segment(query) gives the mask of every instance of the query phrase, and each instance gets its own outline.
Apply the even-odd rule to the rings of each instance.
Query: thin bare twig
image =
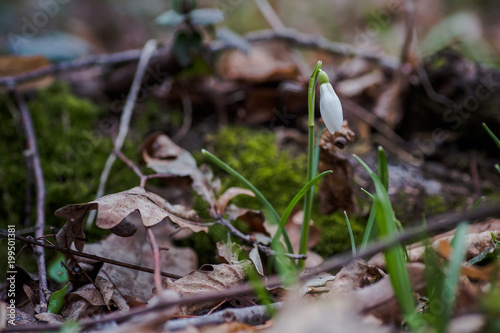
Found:
[[[131,88],[124,107],[120,121],[120,126],[118,134],[114,142],[114,151],[109,156],[107,160],[101,176],[96,198],[102,197],[105,191],[106,183],[113,165],[116,159],[116,150],[120,152],[129,129],[130,122],[137,97],[141,86],[142,80],[148,64],[157,47],[157,43],[156,40],[149,40],[145,45],[142,51],[138,66],[132,83]],[[86,225],[88,229],[90,227],[95,217],[95,211],[90,212]]]
[[[151,228],[152,227],[146,227],[148,236],[153,254],[153,259],[154,259],[153,263],[154,273],[154,282],[157,294],[158,293],[160,293],[163,289],[162,282],[161,284],[160,267],[160,249],[153,232]]]
[[[15,238],[20,241],[30,244],[54,250],[64,254],[85,258],[118,266],[153,274],[155,270],[147,268],[114,260],[99,256],[86,253],[64,248],[57,246],[48,244],[25,237],[16,234]],[[178,275],[170,273],[164,272],[160,272],[161,275],[167,277],[174,279],[178,279],[182,277]],[[7,238],[7,231],[3,229],[0,229],[0,238]]]
[[[428,219],[427,225],[412,228],[403,233],[393,237],[379,241],[369,246],[363,251],[358,252],[357,255],[353,256],[351,250],[332,257],[319,266],[310,270],[299,276],[300,281],[304,281],[320,273],[334,270],[346,265],[355,260],[368,257],[380,252],[392,246],[430,234],[438,232],[445,228],[452,228],[464,221],[475,222],[476,220],[492,216],[496,216],[500,214],[500,205],[491,206],[465,213],[451,214],[447,214]],[[96,320],[82,321],[80,323],[82,329],[88,329],[107,322],[122,322],[135,316],[162,310],[182,304],[192,304],[243,295],[252,293],[254,289],[250,282],[245,284],[226,290],[208,294],[204,294],[173,300],[163,300],[149,307],[135,308],[125,313],[114,313]],[[7,327],[2,332],[32,332],[54,330],[58,330],[63,324],[50,324],[46,325],[30,325],[15,327]],[[281,285],[281,279],[277,276],[268,277],[267,288],[277,287]]]
[[[32,119],[30,113],[23,96],[20,96],[18,92],[14,92],[19,109],[21,113],[22,122],[25,129],[28,148],[27,155],[31,160],[35,177],[36,191],[37,196],[36,203],[36,221],[35,238],[40,238],[44,236],[45,222],[45,197],[46,193],[42,167],[37,145],[35,132]],[[46,294],[48,294],[48,289],[46,272],[45,253],[43,247],[34,247],[34,255],[37,261],[39,278],[39,292],[41,312],[45,312],[47,308],[47,301]]]
[[[164,326],[169,332],[184,329],[189,326],[199,327],[209,325],[216,325],[231,322],[235,322],[247,324],[255,326],[256,325],[264,324],[270,317],[269,307],[264,305],[256,305],[243,308],[230,308],[215,313],[197,317],[189,318],[184,318],[168,321]],[[277,310],[281,308],[282,303],[275,303],[270,305],[273,309]]]
[[[227,228],[232,235],[245,241],[253,245],[257,245],[258,249],[262,252],[268,256],[274,255],[278,254],[273,250],[270,247],[263,245],[258,242],[251,236],[243,233],[235,227],[232,224],[229,220],[220,217],[216,219],[216,223],[217,223]],[[307,255],[300,254],[296,254],[284,253],[283,255],[292,259],[307,259]]]
[[[26,156],[27,178],[25,202],[25,214],[26,214],[24,219],[23,226],[26,228],[30,226],[31,215],[32,211],[32,198],[33,176],[34,172],[33,168],[33,164],[32,160],[30,156]]]

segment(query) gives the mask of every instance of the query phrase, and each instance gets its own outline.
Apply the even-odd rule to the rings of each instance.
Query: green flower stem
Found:
[[[314,117],[315,113],[315,94],[318,75],[321,68],[322,62],[318,61],[312,73],[309,84],[308,93],[308,125],[309,129],[308,142],[308,160],[307,179],[307,183],[311,181],[314,177],[315,170],[314,169],[314,133],[315,121]],[[299,252],[301,254],[306,254],[309,234],[309,225],[311,217],[312,206],[313,200],[314,186],[312,186],[305,195],[304,204],[304,217],[301,230],[301,234]],[[299,260],[299,268],[305,268],[305,260]]]

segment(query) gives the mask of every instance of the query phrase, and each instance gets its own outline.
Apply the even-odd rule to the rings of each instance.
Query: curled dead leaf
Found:
[[[72,242],[75,242],[75,246],[79,252],[83,250],[85,235],[83,231],[83,219],[88,211],[94,209],[98,209],[96,224],[100,229],[108,229],[119,236],[128,237],[133,235],[137,229],[136,225],[126,220],[128,216],[137,211],[140,215],[144,226],[150,227],[162,221],[163,219],[168,218],[182,228],[187,228],[195,232],[203,231],[207,232],[208,228],[201,221],[196,221],[194,211],[179,205],[173,206],[164,199],[156,194],[146,191],[140,187],[136,187],[126,191],[108,195],[86,204],[69,205],[61,208],[55,212],[55,215],[66,219],[68,223],[56,234],[56,239],[59,246],[70,248]]]
[[[228,189],[218,198],[218,199],[215,205],[216,209],[216,210],[219,214],[223,213],[228,203],[235,197],[242,194],[250,196],[255,197],[255,195],[251,190],[236,187],[232,187]]]
[[[192,187],[212,208],[215,204],[215,199],[214,192],[218,192],[219,188],[217,182],[212,182],[213,173],[208,166],[203,165],[198,168],[196,161],[190,153],[177,145],[167,136],[161,133],[153,133],[147,137],[140,149],[141,150],[143,159],[147,166],[160,174],[167,174],[179,177],[188,177],[192,179]]]

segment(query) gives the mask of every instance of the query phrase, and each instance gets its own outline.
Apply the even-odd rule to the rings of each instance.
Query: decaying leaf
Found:
[[[97,243],[86,245],[85,252],[115,260],[141,266],[147,268],[153,268],[154,262],[152,251],[150,246],[145,228],[139,228],[134,236],[126,238],[120,237],[115,235],[111,235]],[[196,254],[192,248],[182,248],[178,247],[173,244],[170,236],[172,228],[169,221],[164,221],[152,227],[158,245],[169,250],[160,252],[160,266],[162,271],[178,275],[183,276],[196,269],[198,266]],[[115,288],[126,298],[134,297],[142,302],[147,301],[152,297],[153,279],[153,274],[134,270],[127,268],[105,263],[100,270],[97,278],[101,277],[112,282]],[[139,227],[142,223],[137,215],[133,215],[129,220]],[[80,261],[87,262],[87,258]]]
[[[232,204],[226,207],[225,212],[228,216],[228,219],[232,221],[239,220],[244,222],[249,228],[249,233],[258,233],[269,236],[270,235],[266,227],[266,222],[263,213],[260,211],[238,207]]]
[[[347,145],[354,140],[355,134],[349,128],[346,120],[344,120],[341,130],[332,135],[325,128],[321,136],[319,145],[320,147],[319,172],[330,170],[334,172],[323,177],[319,190],[320,207],[322,214],[331,214],[339,208],[349,213],[353,213],[357,210],[355,202],[353,188],[353,177],[352,168],[346,157],[339,153],[339,149],[343,149]]]
[[[169,137],[161,133],[153,133],[147,137],[141,148],[143,159],[147,166],[160,174],[166,174],[181,177],[188,177],[192,179],[192,187],[212,208],[215,204],[215,199],[214,192],[218,192],[220,188],[218,182],[212,182],[213,175],[211,169],[205,165],[198,167],[195,160],[189,152],[175,144]]]
[[[382,271],[373,266],[370,265],[363,260],[357,260],[342,268],[337,274],[334,281],[329,286],[329,295],[343,296],[353,291],[371,284],[380,279],[384,275]]]
[[[228,189],[218,198],[218,199],[215,205],[216,209],[216,210],[219,214],[223,213],[227,205],[232,199],[238,195],[242,195],[242,194],[250,196],[255,197],[255,195],[251,190],[236,187],[232,187]]]
[[[56,234],[56,239],[59,246],[70,248],[74,240],[76,249],[82,252],[84,245],[83,219],[88,211],[94,209],[98,209],[96,225],[103,229],[110,229],[113,233],[123,237],[128,237],[133,235],[137,231],[137,226],[126,219],[131,214],[138,211],[145,227],[150,227],[158,223],[167,218],[178,225],[183,228],[187,228],[195,232],[203,231],[207,232],[208,228],[199,221],[195,221],[195,212],[178,205],[173,206],[161,197],[140,187],[136,187],[126,191],[108,195],[86,204],[76,204],[63,207],[56,211],[54,215],[67,219],[67,224]]]
[[[249,260],[232,265],[227,264],[211,265],[204,265],[199,269],[176,281],[172,281],[169,279],[164,280],[164,284],[167,289],[179,292],[182,297],[222,291],[242,283],[246,277],[246,271],[251,264]],[[220,300],[181,306],[179,310],[182,315],[194,315],[211,308],[219,303]]]
[[[230,237],[228,237],[228,241],[226,242],[221,241],[217,242],[216,246],[217,248],[217,254],[219,258],[224,260],[226,264],[234,264],[238,262],[239,260],[239,254],[241,253],[242,249],[241,245],[238,244],[231,241]]]

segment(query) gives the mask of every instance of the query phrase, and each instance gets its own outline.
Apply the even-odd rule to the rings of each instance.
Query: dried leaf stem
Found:
[[[156,290],[157,293],[164,289],[163,288],[161,281],[160,268],[160,248],[157,242],[151,227],[147,227],[147,233],[150,243],[153,254],[153,259],[154,259],[153,263],[154,273],[154,282]]]

